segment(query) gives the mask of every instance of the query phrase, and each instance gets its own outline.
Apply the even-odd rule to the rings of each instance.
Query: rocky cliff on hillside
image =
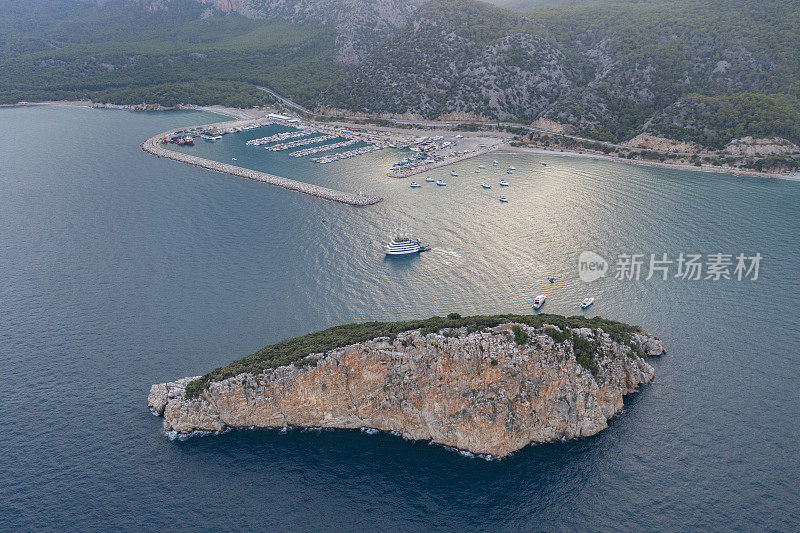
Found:
[[[660,355],[664,350],[660,340],[642,333],[611,336],[600,328],[561,329],[554,326],[533,327],[523,324],[506,323],[470,333],[466,327],[424,334],[419,329],[403,332],[393,337],[381,337],[309,356],[297,362],[258,373],[247,372],[218,381],[210,381],[197,398],[190,398],[185,388],[196,377],[152,386],[148,400],[150,407],[164,418],[164,430],[178,434],[249,427],[274,428],[289,427],[371,428],[398,433],[409,439],[423,439],[475,453],[504,456],[531,443],[591,436],[607,427],[609,419],[623,407],[623,396],[652,381],[653,369],[645,360],[648,355]]]
[[[347,64],[354,64],[362,60],[377,43],[389,37],[399,28],[404,25],[423,0],[198,0],[223,12],[235,12],[250,18],[263,18],[284,20],[300,24],[324,24],[335,28],[336,36],[335,44],[337,61]]]

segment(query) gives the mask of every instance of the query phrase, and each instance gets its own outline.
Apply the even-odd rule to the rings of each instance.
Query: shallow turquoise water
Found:
[[[800,183],[658,169],[554,155],[492,155],[455,165],[461,177],[450,178],[448,167],[430,175],[447,179],[448,187],[410,190],[409,181],[385,178],[384,170],[402,154],[388,150],[325,166],[244,145],[244,137],[228,136],[216,143],[197,142],[194,153],[340,189],[378,194],[387,200],[371,208],[355,208],[149,156],[137,148],[141,140],[172,127],[216,121],[215,115],[183,112],[145,114],[77,108],[0,109],[0,378],[3,384],[0,453],[0,529],[198,528],[491,529],[798,529],[800,346],[798,247]],[[351,431],[236,431],[220,436],[168,442],[144,404],[151,383],[202,373],[271,342],[342,322],[462,313],[528,312],[534,295],[547,291],[546,312],[573,314],[585,295],[598,298],[590,313],[639,324],[664,339],[670,354],[653,362],[657,381],[632,397],[606,432],[581,441],[529,447],[500,462],[471,459],[437,446]],[[619,281],[609,278],[587,285],[577,278],[577,255],[591,249],[609,258],[621,253],[762,253],[759,281]],[[389,262],[379,248],[399,224],[410,225],[434,250],[418,257]],[[493,158],[519,169],[511,176],[491,168]],[[501,178],[509,179],[508,205],[497,202]],[[483,178],[494,184],[490,192],[479,188]],[[472,171],[481,162],[489,167],[479,175]]]

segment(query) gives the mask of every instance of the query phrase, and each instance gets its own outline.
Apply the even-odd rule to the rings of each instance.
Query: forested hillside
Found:
[[[774,134],[799,140],[800,44],[795,29],[800,26],[800,12],[793,2],[778,1],[755,3],[734,0],[703,2],[684,0],[669,2],[595,2],[575,7],[532,10],[525,15],[503,11],[482,3],[457,0],[434,0],[421,7],[414,19],[395,38],[376,49],[360,66],[321,98],[331,106],[374,112],[410,113],[432,118],[444,112],[461,111],[504,120],[530,121],[541,116],[573,125],[583,134],[603,140],[621,141],[646,131],[717,146],[733,134]]]
[[[618,142],[646,132],[719,148],[733,138],[745,135],[780,136],[800,143],[800,10],[795,0],[752,2],[741,0],[494,0],[516,12],[473,0],[34,0],[28,2],[0,0],[0,103],[42,99],[87,98],[118,103],[218,103],[245,107],[270,101],[256,86],[265,85],[303,104],[378,114],[409,114],[429,118],[457,114],[519,122],[547,118],[570,125],[585,136]]]

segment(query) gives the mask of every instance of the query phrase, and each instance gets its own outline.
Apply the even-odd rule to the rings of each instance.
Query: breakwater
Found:
[[[270,174],[215,161],[188,154],[167,149],[162,141],[174,135],[180,130],[175,130],[159,134],[144,141],[141,146],[144,151],[160,157],[167,158],[195,166],[244,178],[262,182],[325,199],[356,206],[366,206],[376,204],[382,200],[380,196],[349,193]],[[253,120],[225,122],[202,127],[229,128],[238,126],[243,123],[252,124]]]

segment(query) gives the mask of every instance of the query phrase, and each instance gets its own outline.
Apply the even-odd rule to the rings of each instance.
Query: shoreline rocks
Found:
[[[306,357],[299,362],[255,374],[245,373],[223,380],[211,382],[198,398],[187,398],[184,388],[193,378],[153,385],[147,401],[152,410],[164,416],[164,430],[178,436],[197,432],[221,432],[231,428],[321,427],[351,429],[368,428],[397,433],[411,440],[428,440],[467,452],[502,457],[534,442],[538,443],[591,436],[608,427],[608,420],[622,409],[624,396],[653,380],[654,370],[639,354],[657,355],[664,353],[662,341],[645,334],[630,334],[630,343],[618,343],[601,329],[573,329],[566,341],[558,342],[545,329],[508,323],[479,332],[467,333],[466,328],[424,335],[418,330],[403,332],[395,338],[382,337]],[[580,365],[574,351],[577,335],[596,347],[591,370]],[[519,346],[513,332],[517,326],[528,335],[525,344]]]

